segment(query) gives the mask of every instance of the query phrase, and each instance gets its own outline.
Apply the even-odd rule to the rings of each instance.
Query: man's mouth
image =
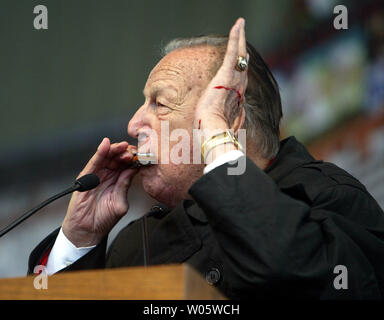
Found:
[[[154,157],[152,153],[134,153],[133,156],[133,158],[130,163],[127,164],[128,168],[138,168],[151,166],[157,163],[156,158],[157,157]]]

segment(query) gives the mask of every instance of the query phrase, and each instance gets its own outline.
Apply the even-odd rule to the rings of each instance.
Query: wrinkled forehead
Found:
[[[182,48],[174,50],[161,59],[151,72],[147,82],[146,87],[164,82],[172,84],[174,86],[187,86],[191,87],[196,86],[204,86],[212,77],[212,66],[219,55],[213,47],[203,46],[205,47]]]

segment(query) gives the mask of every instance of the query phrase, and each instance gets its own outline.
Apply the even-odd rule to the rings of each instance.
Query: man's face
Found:
[[[193,137],[192,133],[195,107],[199,98],[211,79],[212,75],[209,71],[213,60],[217,58],[217,53],[213,48],[207,47],[177,49],[170,53],[159,62],[152,71],[149,76],[143,92],[146,100],[130,121],[128,127],[128,134],[134,137],[139,137],[139,152],[149,150],[140,150],[141,146],[151,145],[153,151],[157,144],[158,155],[158,164],[140,169],[144,189],[148,194],[159,201],[172,207],[188,196],[187,191],[194,181],[202,175],[203,165],[199,164],[192,164],[193,143]],[[175,129],[185,129],[188,133],[189,139],[178,137],[175,142],[170,140]],[[165,153],[169,159],[168,164],[162,163],[162,151],[167,144],[170,151]],[[190,164],[180,163],[176,165],[173,161],[175,155],[184,159],[189,158]],[[161,127],[162,123],[169,126],[169,136],[161,136]]]

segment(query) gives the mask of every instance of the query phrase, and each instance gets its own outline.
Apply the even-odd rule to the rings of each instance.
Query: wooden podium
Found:
[[[0,279],[0,299],[15,300],[41,300],[45,299],[54,300],[107,300],[111,299],[118,300],[156,300],[205,299],[225,299],[223,295],[214,287],[208,284],[199,273],[187,264],[167,265],[144,267],[135,267],[101,270],[83,271],[63,273],[49,276],[47,282],[47,289],[35,289],[34,283],[35,275],[19,278]]]

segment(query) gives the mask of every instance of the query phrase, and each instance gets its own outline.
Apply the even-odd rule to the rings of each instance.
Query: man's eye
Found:
[[[168,106],[158,101],[156,103],[156,107],[159,108],[163,109],[164,111],[170,109]]]
[[[158,101],[155,102],[156,108],[156,112],[159,114],[164,115],[169,113],[170,111],[171,113],[171,108],[170,108],[166,105]]]

